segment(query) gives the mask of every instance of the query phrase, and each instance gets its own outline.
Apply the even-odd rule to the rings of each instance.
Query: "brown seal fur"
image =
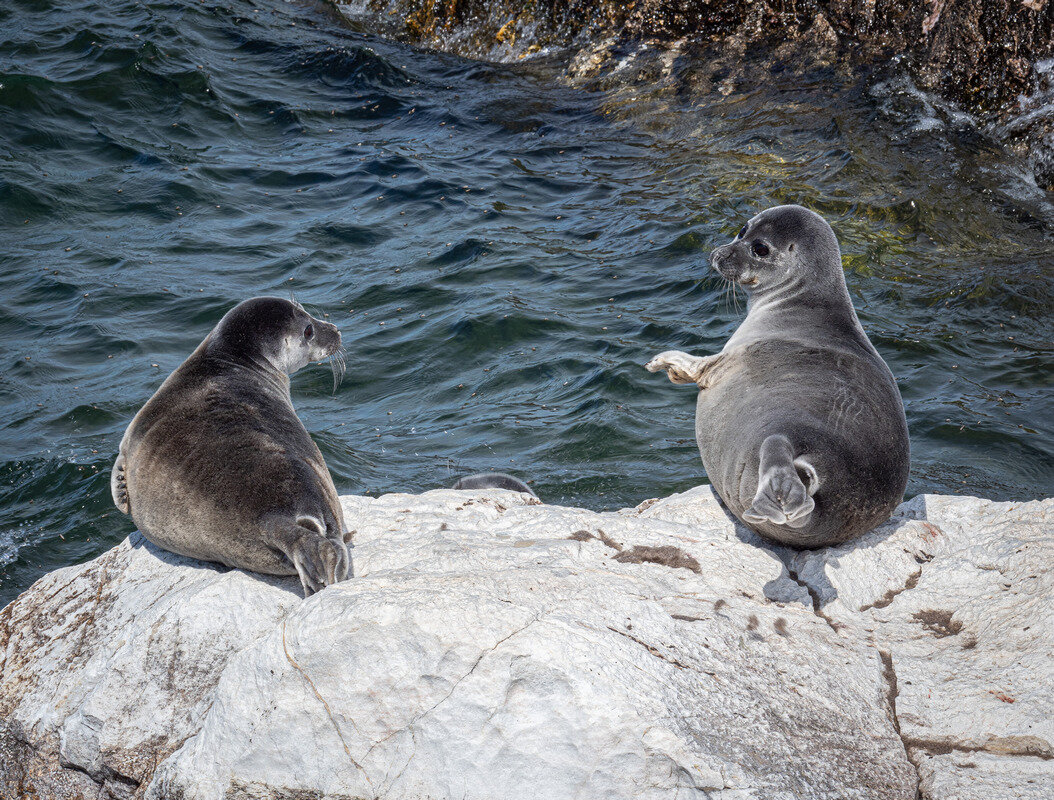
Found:
[[[341,342],[336,326],[310,317],[296,302],[265,297],[247,300],[228,312],[188,359],[169,376],[127,427],[112,473],[111,487],[116,507],[130,514],[144,536],[156,545],[182,555],[273,575],[299,575],[306,595],[347,577],[351,568],[341,507],[324,458],[297,416],[291,402],[289,375],[308,363],[336,354]]]

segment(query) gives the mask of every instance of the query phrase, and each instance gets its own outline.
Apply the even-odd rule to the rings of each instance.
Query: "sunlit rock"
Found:
[[[94,561],[51,573],[6,608],[0,617],[0,796],[198,798],[882,798],[915,798],[920,776],[927,798],[1011,796],[1017,781],[1049,782],[1050,622],[1050,502],[1017,505],[928,496],[906,504],[892,524],[850,546],[802,555],[765,545],[732,521],[705,486],[608,514],[544,505],[529,496],[496,490],[343,498],[347,522],[355,531],[356,577],[302,601],[295,582],[230,571],[169,555],[134,536]],[[995,691],[1016,692],[1011,702],[973,686],[984,674],[1009,676]],[[989,647],[983,625],[959,609],[982,600],[993,627]],[[1018,665],[1034,670],[1032,690],[1018,684]],[[907,621],[922,608],[954,614]],[[1012,623],[1046,628],[1010,637]],[[963,632],[978,636],[975,646],[963,647]]]
[[[847,624],[880,649],[893,685],[900,732],[933,797],[972,798],[1054,796],[1054,523],[1054,500],[998,503],[982,499],[924,495],[903,505],[897,518],[850,545],[796,554],[789,564],[818,596],[824,614],[837,623]]]

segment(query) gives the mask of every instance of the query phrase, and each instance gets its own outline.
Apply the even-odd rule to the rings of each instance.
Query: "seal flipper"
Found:
[[[702,389],[708,388],[720,379],[721,368],[726,362],[723,352],[709,356],[695,356],[679,351],[666,351],[653,358],[644,366],[650,373],[665,370],[670,381],[676,384],[696,384]]]
[[[744,521],[755,524],[766,522],[796,529],[805,527],[809,522],[815,503],[812,497],[819,487],[819,477],[815,468],[806,457],[794,458],[790,441],[783,435],[771,435],[763,442],[760,451],[759,478],[757,490],[750,507],[743,514]]]
[[[305,598],[327,586],[345,580],[350,568],[350,557],[344,544],[325,536],[325,528],[319,519],[302,514],[294,521],[287,517],[273,517],[264,527],[273,538],[269,544],[282,553],[295,569],[301,581]]]
[[[347,578],[354,578],[354,560],[351,553],[353,546],[352,541],[355,531],[345,529],[342,517],[338,518],[330,508],[324,508],[323,513],[323,520],[325,524],[324,536],[346,550],[348,559]],[[316,522],[318,518],[309,518]],[[299,523],[305,518],[298,518]]]
[[[123,453],[119,453],[112,468],[111,475],[111,491],[113,500],[116,506],[122,513],[130,514],[130,500],[127,489],[126,461]]]

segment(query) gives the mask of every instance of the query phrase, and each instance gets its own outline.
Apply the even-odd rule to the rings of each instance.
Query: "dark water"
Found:
[[[294,401],[344,493],[418,491],[450,483],[466,470],[503,469],[533,479],[536,491],[550,502],[611,509],[690,487],[704,479],[693,439],[694,393],[644,371],[641,365],[662,349],[716,352],[743,313],[706,268],[707,253],[757,211],[777,202],[803,201],[831,219],[843,245],[848,282],[865,327],[899,379],[910,422],[914,459],[909,492],[964,492],[1002,499],[1054,495],[1052,344],[1054,293],[1054,207],[1013,157],[956,113],[936,107],[895,72],[849,79],[818,69],[802,77],[772,69],[758,88],[696,97],[632,88],[600,95],[561,86],[548,68],[491,66],[413,50],[353,31],[324,3],[274,0],[8,0],[0,10],[0,396],[0,605],[46,571],[99,554],[133,529],[110,503],[109,472],[124,427],[137,409],[234,302],[254,294],[291,294],[341,327],[348,350],[348,377],[334,396],[328,368],[313,365],[294,378]]]

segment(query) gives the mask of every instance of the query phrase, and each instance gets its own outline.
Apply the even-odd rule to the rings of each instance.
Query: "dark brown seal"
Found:
[[[278,298],[250,298],[229,311],[192,354],[163,384],[132,420],[123,437],[110,485],[117,508],[130,514],[144,536],[154,544],[182,555],[273,575],[299,575],[306,596],[349,575],[351,564],[341,507],[325,461],[296,414],[291,402],[289,375],[309,363],[338,353],[341,336],[334,325],[312,318],[298,304]]]

